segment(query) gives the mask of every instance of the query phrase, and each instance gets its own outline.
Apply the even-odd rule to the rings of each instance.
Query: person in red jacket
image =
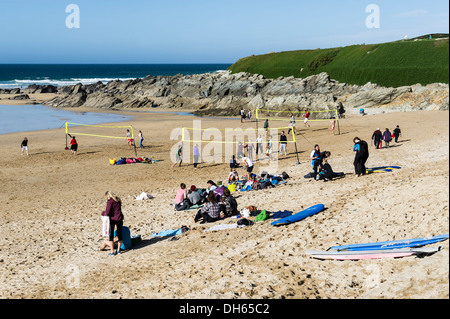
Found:
[[[110,220],[109,239],[108,244],[110,248],[111,252],[108,256],[113,256],[120,253],[120,249],[123,239],[122,235],[122,231],[124,216],[121,209],[121,202],[120,198],[113,193],[108,190],[105,194],[107,198],[106,210],[102,212],[102,216],[109,216]],[[114,229],[117,228],[116,234],[118,240],[117,247],[117,251],[114,251]]]

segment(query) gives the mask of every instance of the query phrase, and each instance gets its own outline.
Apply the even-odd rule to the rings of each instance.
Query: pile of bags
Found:
[[[156,162],[152,160],[152,158],[145,157],[131,158],[120,158],[119,160],[113,159],[109,159],[110,165],[134,164],[137,163],[147,163],[149,164],[154,163]]]

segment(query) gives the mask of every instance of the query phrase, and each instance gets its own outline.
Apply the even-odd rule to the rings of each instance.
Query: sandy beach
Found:
[[[65,148],[65,130],[60,129],[0,135],[0,203],[0,299],[67,298],[202,298],[347,299],[411,299],[449,299],[449,241],[441,242],[442,250],[432,256],[354,261],[321,261],[304,254],[306,249],[325,250],[334,245],[405,239],[447,234],[449,230],[449,115],[445,111],[377,112],[365,116],[350,116],[340,122],[341,135],[332,136],[328,123],[313,122],[309,129],[297,124],[300,165],[290,144],[288,157],[279,157],[276,173],[287,172],[291,177],[286,185],[264,190],[234,193],[240,209],[251,205],[271,211],[288,210],[296,212],[321,202],[327,208],[323,212],[291,225],[276,227],[270,225],[271,219],[236,229],[205,232],[212,225],[237,223],[235,219],[228,218],[212,224],[194,224],[195,211],[175,211],[171,205],[181,182],[206,188],[206,180],[224,181],[230,169],[226,159],[223,164],[202,163],[195,172],[191,163],[171,169],[170,151],[176,142],[169,139],[173,127],[192,126],[193,116],[120,111],[135,118],[128,124],[144,133],[144,150],[137,149],[137,154],[161,160],[155,164],[110,165],[109,158],[136,157],[123,140],[78,136],[79,154],[75,157]],[[102,243],[100,214],[106,207],[105,193],[108,189],[114,192],[123,200],[124,225],[129,227],[132,235],[141,235],[144,241],[120,255],[109,257],[107,251],[93,251]],[[371,146],[367,167],[397,165],[403,169],[356,178],[353,167],[353,137],[358,136],[369,142],[375,128],[393,130],[398,124],[403,132],[398,144],[378,150]],[[332,153],[330,162],[335,172],[346,172],[345,178],[327,182],[315,182],[303,177],[311,171],[310,153],[315,143]],[[255,123],[240,124],[240,120],[202,118],[202,128],[254,127]],[[150,237],[152,233],[178,228],[185,225],[191,229],[180,236],[169,238]],[[30,156],[21,155],[20,144],[24,136],[28,136]],[[135,198],[144,191],[155,197],[141,202]],[[262,163],[256,162],[256,173]]]

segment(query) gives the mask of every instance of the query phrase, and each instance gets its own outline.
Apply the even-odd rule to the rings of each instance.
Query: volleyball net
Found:
[[[288,122],[300,118],[304,118],[308,112],[309,114],[308,121],[329,121],[333,119],[338,120],[338,109],[322,110],[309,111],[289,110],[276,110],[256,109],[255,113],[256,119],[260,120],[279,121],[286,121]]]
[[[243,129],[241,128],[224,128],[226,129],[208,128],[205,129],[197,128],[182,127],[181,138],[182,136],[182,142],[193,143],[235,144],[240,144],[257,143],[258,137],[266,143],[270,138],[274,143],[277,141],[279,142],[281,134],[284,130],[286,137],[292,136],[291,140],[284,141],[284,143],[296,143],[296,138],[294,133],[290,134],[291,127],[270,128],[270,130],[266,131],[262,129],[256,130],[252,128]]]
[[[134,134],[132,125],[124,126],[93,125],[76,123],[65,122],[66,135],[72,135],[87,136],[107,138],[122,139],[129,139],[130,137],[123,130],[128,130],[130,134],[132,139],[134,140]],[[88,127],[89,129],[88,131],[84,130],[80,130],[80,127]]]

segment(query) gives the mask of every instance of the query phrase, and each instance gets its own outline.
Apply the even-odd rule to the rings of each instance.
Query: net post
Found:
[[[340,130],[340,124],[339,124],[340,122],[337,108],[336,110],[336,118],[338,129],[338,135],[342,134],[341,133]]]

